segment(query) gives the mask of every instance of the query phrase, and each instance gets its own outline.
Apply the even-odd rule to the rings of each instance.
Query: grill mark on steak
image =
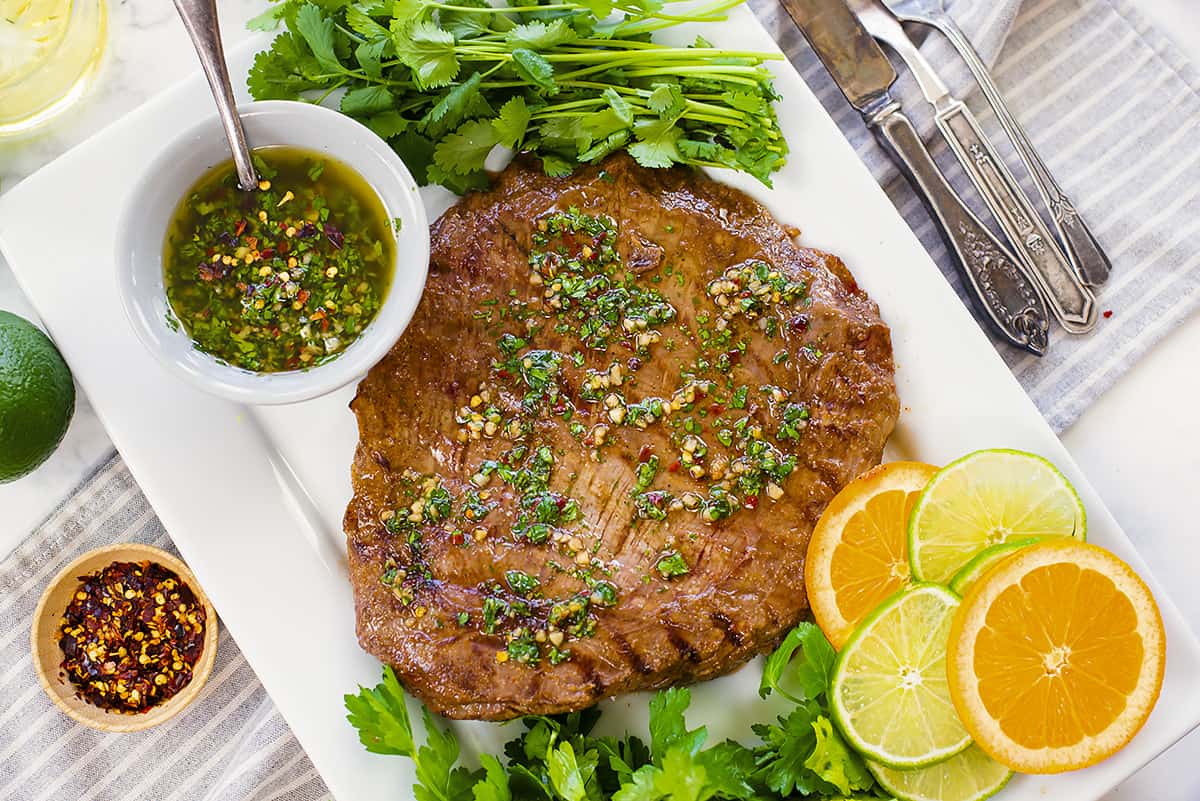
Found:
[[[393,667],[407,688],[436,711],[453,717],[495,719],[578,710],[614,694],[712,678],[773,647],[806,610],[802,561],[811,529],[833,493],[878,461],[898,413],[889,333],[876,308],[836,257],[798,246],[763,208],[744,194],[685,169],[645,170],[619,154],[567,178],[547,178],[533,162],[520,159],[498,176],[491,190],[466,196],[433,225],[429,282],[412,322],[390,353],[362,381],[352,404],[361,435],[352,470],[354,496],[344,516],[359,641],[365,649]],[[563,644],[571,658],[551,665],[544,650],[536,668],[500,659],[516,626],[542,626],[549,606],[584,587],[553,541],[540,546],[512,535],[522,492],[494,478],[482,539],[474,539],[471,524],[423,524],[416,545],[384,522],[407,509],[412,476],[437,476],[459,512],[480,463],[501,457],[513,444],[502,436],[461,442],[456,417],[491,370],[500,331],[515,332],[521,322],[506,318],[489,324],[476,315],[486,298],[538,298],[543,287],[531,285],[529,257],[537,219],[572,206],[615,220],[625,265],[638,281],[658,288],[679,314],[669,333],[676,346],[632,353],[615,340],[606,353],[579,347],[577,327],[540,323],[528,346],[583,355],[584,366],[563,365],[560,385],[587,430],[608,419],[605,407],[582,397],[585,370],[625,364],[637,379],[620,387],[628,402],[669,395],[680,386],[680,370],[705,354],[698,341],[699,315],[715,308],[705,288],[727,268],[757,260],[808,286],[808,303],[783,314],[774,340],[754,332],[745,319],[733,321],[745,351],[731,346],[730,369],[714,377],[750,387],[743,415],[774,438],[780,422],[777,408],[757,387],[778,385],[812,410],[808,427],[787,448],[798,460],[777,502],[764,495],[726,519],[706,524],[696,512],[671,512],[666,521],[638,519],[633,501],[637,464],[650,452],[662,461],[652,487],[672,492],[707,491],[708,482],[668,468],[680,452],[666,421],[641,430],[617,424],[599,463],[557,417],[538,418],[536,440],[552,447],[555,461],[548,488],[579,502],[578,530],[619,596],[615,606],[595,610],[595,636],[569,636]],[[510,570],[523,571],[540,582],[531,613],[500,621],[494,633],[484,632],[483,604],[494,582],[510,602],[520,599],[505,587]],[[679,551],[689,572],[667,580],[657,572],[657,560],[667,550]],[[522,400],[504,384],[493,400],[506,414]],[[723,453],[705,419],[702,435],[716,456]],[[381,581],[390,565],[408,572],[390,586]]]
[[[715,612],[710,615],[711,620],[722,630],[726,639],[736,647],[741,646],[745,638],[736,628],[732,620],[724,614],[719,612]]]

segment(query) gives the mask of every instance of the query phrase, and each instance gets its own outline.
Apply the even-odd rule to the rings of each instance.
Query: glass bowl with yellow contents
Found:
[[[412,317],[424,285],[429,255],[428,225],[414,179],[391,148],[364,126],[329,109],[296,101],[264,101],[239,107],[261,182],[251,191],[242,191],[216,117],[183,133],[147,164],[122,215],[117,240],[118,279],[126,312],[137,335],[167,368],[204,390],[240,402],[258,404],[291,403],[319,396],[362,377],[390,348]]]

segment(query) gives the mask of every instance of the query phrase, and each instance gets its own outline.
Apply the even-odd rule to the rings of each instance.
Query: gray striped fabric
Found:
[[[1200,230],[1200,82],[1195,69],[1121,0],[1028,0],[960,0],[951,9],[989,61],[1014,110],[1113,258],[1114,276],[1101,291],[1101,306],[1114,312],[1087,338],[1056,336],[1049,356],[1039,360],[1002,349],[1011,367],[1056,430],[1064,429],[1133,362],[1200,303],[1200,250],[1190,245]],[[0,566],[0,798],[9,801],[255,801],[327,798],[328,792],[231,639],[222,631],[216,668],[200,699],[185,715],[154,730],[136,734],[106,735],[72,724],[43,696],[34,677],[27,642],[29,621],[41,589],[54,572],[80,552],[109,542],[136,540],[171,548],[167,535],[119,459],[115,456]],[[817,93],[952,282],[958,283],[939,237],[915,197],[845,103],[775,0],[750,0],[756,11]],[[925,49],[951,84],[962,92],[970,78],[941,42],[929,41]],[[900,92],[910,114],[928,136],[933,126],[911,83],[904,80]],[[942,147],[934,147],[955,183],[964,189],[968,183]],[[982,114],[986,128],[998,129],[990,114]]]
[[[1100,308],[1111,312],[1089,336],[1073,337],[1052,329],[1050,353],[1039,359],[1000,345],[996,346],[1056,432],[1064,430],[1136,360],[1200,306],[1200,249],[1193,244],[1200,231],[1200,71],[1124,0],[959,0],[946,4],[988,63],[1010,106],[1050,168],[1108,252],[1115,266],[1109,282],[1098,290]],[[748,0],[759,17],[824,104],[953,285],[963,293],[941,236],[915,195],[845,101],[776,0]],[[948,45],[935,35],[924,43],[924,51],[954,91],[970,104],[1019,177],[1023,174],[993,115]],[[902,75],[897,94],[958,190],[971,197],[970,183],[934,130],[931,113],[912,80]]]
[[[115,455],[0,565],[0,799],[7,801],[312,801],[330,797],[323,783],[223,625],[220,631],[216,664],[201,694],[186,712],[158,727],[139,733],[109,734],[83,727],[61,714],[40,689],[33,669],[29,644],[29,627],[39,597],[49,579],[80,553],[117,541],[146,542],[174,552],[174,546],[120,458]]]

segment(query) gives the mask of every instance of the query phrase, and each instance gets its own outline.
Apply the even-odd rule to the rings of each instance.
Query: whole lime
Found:
[[[61,355],[49,338],[24,318],[0,310],[0,484],[25,476],[47,459],[63,439],[74,411],[75,391],[71,374]]]

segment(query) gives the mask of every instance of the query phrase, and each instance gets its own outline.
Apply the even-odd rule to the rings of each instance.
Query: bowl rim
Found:
[[[96,730],[118,733],[142,731],[176,717],[199,696],[213,669],[218,645],[219,618],[195,576],[183,561],[163,549],[145,543],[129,542],[107,545],[83,553],[62,568],[47,584],[36,607],[30,629],[30,648],[36,675],[42,690],[61,711],[74,720]],[[77,698],[68,680],[56,678],[62,652],[55,635],[62,611],[49,607],[52,601],[64,602],[63,591],[75,589],[80,571],[90,571],[120,560],[139,561],[143,559],[159,563],[173,571],[186,583],[205,610],[205,635],[202,653],[194,668],[191,680],[172,697],[146,712],[132,715],[113,712]]]
[[[363,377],[390,349],[414,316],[428,276],[430,245],[427,215],[416,183],[400,156],[364,124],[330,108],[302,101],[268,100],[239,104],[238,112],[249,129],[260,120],[317,120],[326,127],[342,128],[368,143],[365,152],[360,146],[355,153],[379,162],[380,174],[369,176],[351,164],[341,137],[327,137],[327,155],[358,173],[374,192],[390,218],[402,219],[402,229],[418,229],[403,254],[397,246],[392,282],[375,318],[347,348],[328,362],[305,370],[258,373],[230,365],[195,347],[196,359],[189,362],[169,354],[166,341],[181,334],[148,308],[154,291],[135,286],[135,276],[141,272],[134,254],[141,209],[155,179],[169,165],[187,157],[188,144],[209,136],[224,137],[216,112],[178,131],[136,176],[119,215],[115,240],[115,264],[119,293],[125,316],[140,342],[167,371],[210,394],[243,404],[268,405],[296,403],[331,393]],[[178,189],[178,204],[190,185],[215,165],[196,158],[197,167],[188,184]],[[255,145],[255,150],[281,146],[306,147],[279,136]],[[402,265],[406,284],[403,292],[396,291]]]

